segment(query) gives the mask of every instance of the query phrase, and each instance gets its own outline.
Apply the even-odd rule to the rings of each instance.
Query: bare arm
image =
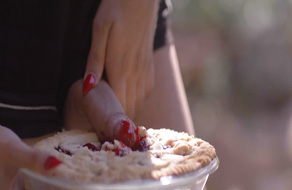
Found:
[[[143,125],[147,127],[158,128],[168,128],[179,131],[184,131],[194,135],[195,133],[192,120],[182,79],[181,75],[178,61],[174,44],[170,44],[172,45],[167,45],[155,51],[154,56],[155,78],[155,86],[153,90],[145,101],[144,107],[136,121],[136,125]]]

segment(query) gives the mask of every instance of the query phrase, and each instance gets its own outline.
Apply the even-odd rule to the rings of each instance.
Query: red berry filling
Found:
[[[136,140],[135,144],[133,148],[133,150],[136,150],[144,152],[148,150],[149,150],[149,148],[146,144],[145,139],[147,137],[140,137],[139,134],[139,129],[138,126],[135,130],[135,133],[137,137]]]
[[[44,168],[45,170],[49,170],[53,168],[54,168],[62,163],[60,160],[53,156],[49,156],[46,160],[44,164]]]
[[[137,143],[134,148],[133,149],[133,150],[137,150],[143,152],[147,152],[145,151],[149,150],[149,148],[146,144],[145,139],[144,138],[140,140],[138,145]]]
[[[83,147],[87,147],[89,150],[94,151],[100,151],[100,147],[96,147],[96,146],[90,143],[85,143],[87,144],[83,145]]]
[[[121,126],[119,132],[117,136],[117,139],[123,142],[128,146],[133,145],[131,146],[133,150],[144,151],[146,151],[150,148],[148,147],[147,146],[145,140],[146,137],[140,137],[139,134],[139,130],[138,126],[134,131],[133,127],[128,119],[127,120],[123,120],[121,123]],[[136,140],[134,143],[133,141],[135,138],[136,136]]]
[[[123,150],[122,150],[117,147],[113,149],[110,149],[106,148],[106,151],[110,151],[114,152],[117,156],[124,156],[125,155]]]
[[[71,152],[62,148],[63,147],[57,146],[59,147],[55,147],[55,151],[56,150],[59,152],[66,154],[70,156],[72,156]]]
[[[118,146],[113,146],[116,148],[108,148],[107,144],[104,149],[103,146],[96,146],[90,143],[86,143],[81,147],[86,147],[93,152],[102,150],[116,152],[114,153],[118,156],[123,156],[127,154],[133,150],[135,151],[139,151],[144,152],[148,150],[149,150],[149,145],[148,147],[145,140],[147,136],[139,136],[139,127],[135,128],[135,126],[133,127],[131,122],[128,118],[127,120],[122,120],[120,128],[116,137],[116,139],[120,141],[119,142]],[[72,154],[70,151],[66,150],[60,146],[54,148],[59,152],[72,156]],[[128,146],[132,145],[132,149]],[[113,144],[115,144],[113,142],[109,141]],[[134,140],[135,138],[135,142],[133,142]],[[104,136],[103,132],[102,135]]]
[[[131,148],[128,147],[121,142],[119,140],[120,146],[120,147],[118,146],[114,148],[109,148],[107,145],[105,148],[106,151],[110,151],[114,152],[117,156],[124,156],[128,153],[127,152],[131,151]]]
[[[133,127],[128,119],[127,120],[123,120],[121,123],[121,125],[118,133],[116,137],[116,139],[121,141],[127,145],[127,146],[131,146],[133,143],[134,138],[135,140],[135,135],[136,135],[134,130]]]

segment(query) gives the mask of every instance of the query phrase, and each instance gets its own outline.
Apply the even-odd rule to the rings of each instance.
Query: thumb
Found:
[[[87,62],[86,68],[83,85],[83,94],[86,95],[91,88],[97,84],[100,80],[101,79],[104,67],[106,48],[107,41],[111,25],[109,24],[111,23],[104,23],[103,19],[97,13],[93,22],[92,31],[92,35],[91,46],[88,57]]]

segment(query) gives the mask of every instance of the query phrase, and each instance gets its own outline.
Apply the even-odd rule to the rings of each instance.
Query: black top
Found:
[[[62,125],[62,112],[65,99],[68,91],[72,83],[83,77],[91,41],[91,32],[92,22],[99,5],[101,1],[93,0],[52,0],[48,1],[34,0],[11,1],[7,0],[0,0],[0,124],[10,128],[22,138],[27,138],[34,137],[60,130]],[[166,44],[166,19],[167,3],[161,0],[154,44],[154,50]]]

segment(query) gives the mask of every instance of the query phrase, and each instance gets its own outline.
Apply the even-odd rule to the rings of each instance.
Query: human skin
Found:
[[[141,111],[137,112],[138,118],[131,124],[134,128],[135,124],[144,126],[147,128],[169,128],[178,131],[183,131],[193,135],[195,134],[193,125],[182,80],[174,44],[170,44],[156,50],[154,54],[156,83],[154,88],[146,99],[146,103]],[[82,129],[94,129],[103,141],[102,132],[107,134],[105,135],[111,139],[116,137],[115,133],[120,126],[121,121],[127,118],[126,114],[123,109],[111,88],[105,81],[102,81],[91,89],[85,97],[82,93],[82,82],[79,80],[73,84],[70,90],[66,105],[65,126],[69,129],[77,128]]]
[[[10,189],[14,189],[18,190],[21,186],[21,182],[17,181],[16,176],[19,168],[25,168],[36,172],[45,174],[46,172],[45,165],[46,161],[50,155],[40,151],[34,149],[23,142],[16,134],[6,127],[0,126],[0,153],[1,151],[0,158],[0,179],[1,189],[6,190]]]
[[[167,128],[179,131],[183,131],[193,135],[195,135],[194,128],[184,88],[181,74],[174,44],[169,44],[160,48],[154,53],[155,73],[156,80],[154,89],[150,93],[142,110],[137,113],[138,117],[133,121],[138,125],[142,125],[148,128]],[[114,133],[115,129],[120,127],[118,124],[120,120],[127,118],[124,111],[115,96],[110,87],[103,81],[99,84],[95,86],[90,93],[84,97],[81,93],[81,81],[78,81],[72,86],[70,94],[73,95],[68,97],[67,107],[66,124],[67,128],[81,128],[94,129],[99,135],[102,131],[106,131],[108,136],[113,139],[115,137]],[[81,105],[76,104],[76,102],[82,103]]]
[[[118,139],[128,146],[132,147],[136,141],[136,135],[134,132],[129,140],[123,139],[119,132],[122,125],[123,121],[129,122],[131,129],[136,129],[135,125],[125,114],[120,104],[110,86],[104,81],[100,81],[98,85],[94,86],[86,96],[83,95],[82,88],[83,83],[81,79],[73,84],[69,92],[66,103],[66,107],[64,125],[67,129],[73,129],[94,130],[99,136],[101,140],[109,140]],[[24,143],[33,143],[34,140],[30,139],[26,139],[23,141],[12,131],[4,126],[0,126],[0,179],[1,189],[22,189],[21,180],[16,180],[17,172],[19,168],[26,168],[36,172],[45,174],[49,170],[45,166],[46,161],[50,155],[40,151],[36,150]]]
[[[138,114],[138,116],[134,123],[137,125],[143,125],[147,127],[156,128],[168,128],[173,130],[186,132],[192,135],[195,135],[195,133],[190,111],[183,83],[176,52],[174,44],[168,44],[159,49],[155,51],[154,56],[155,82],[154,88],[146,99],[143,109]]]
[[[146,103],[135,123],[139,125],[143,125],[147,128],[168,128],[179,131],[184,131],[194,135],[194,130],[180,73],[174,45],[167,45],[155,51],[154,56],[155,68],[156,72],[155,76],[157,80],[155,87],[146,100]],[[115,95],[106,82],[102,81],[97,85],[84,97],[82,93],[82,81],[78,80],[72,86],[66,104],[65,121],[65,125],[70,129],[74,128],[93,129],[99,133],[103,130],[113,139],[115,136],[115,129],[119,127],[119,122],[127,117]],[[24,167],[39,172],[44,172],[43,165],[48,156],[41,152],[37,152],[25,144],[10,130],[2,126],[0,129],[0,181],[5,189],[9,189],[13,183],[17,170]]]
[[[111,87],[116,94],[121,104],[116,103],[113,109],[103,110],[103,104],[98,103],[99,96],[92,98],[95,90],[88,92],[84,102],[80,101],[80,104],[85,102],[86,108],[82,110],[86,115],[81,126],[85,128],[86,124],[91,126],[99,126],[100,120],[93,117],[98,113],[103,113],[108,116],[112,114],[107,110],[118,111],[107,122],[112,123],[105,126],[117,126],[121,118],[125,118],[124,111],[133,118],[135,111],[141,107],[144,98],[151,88],[153,81],[153,65],[152,61],[153,57],[153,39],[156,21],[158,5],[158,0],[137,1],[135,0],[103,0],[97,12],[93,23],[92,40],[92,44],[88,58],[85,76],[89,73],[95,73],[97,81],[95,85],[99,84],[102,73],[105,69],[106,74]],[[1,189],[12,189],[14,177],[18,169],[24,167],[38,172],[42,172],[44,159],[43,153],[35,151],[19,139],[19,137],[6,127],[1,126],[0,131],[0,178]],[[108,138],[114,138],[113,127],[105,131]],[[31,158],[37,162],[33,162],[27,163],[27,158]],[[101,106],[91,106],[96,103]],[[95,130],[100,132],[100,127]],[[79,119],[82,120],[82,113]],[[129,141],[129,146],[133,143]],[[130,121],[133,128],[134,124]],[[135,140],[135,136],[133,136],[133,141]],[[89,103],[92,99],[93,103]]]
[[[93,27],[93,42],[101,38],[106,37],[104,42],[99,45],[92,45],[89,56],[86,71],[85,78],[88,73],[95,73],[97,79],[94,87],[84,96],[80,96],[82,93],[82,81],[78,81],[72,86],[73,92],[69,94],[67,101],[68,108],[73,105],[76,107],[70,111],[65,113],[65,125],[69,128],[73,128],[94,129],[98,133],[103,130],[111,138],[115,137],[114,129],[116,129],[120,120],[125,118],[128,114],[134,120],[136,124],[154,128],[168,128],[180,131],[185,131],[191,134],[195,134],[182,82],[174,46],[172,45],[167,45],[157,50],[154,54],[154,61],[152,53],[154,30],[153,24],[155,19],[154,9],[157,13],[156,6],[157,1],[140,1],[144,3],[148,2],[148,6],[142,6],[143,10],[138,8],[123,6],[119,7],[124,11],[119,12],[115,11],[115,16],[105,22],[101,22],[107,13],[118,9],[109,9],[110,6],[122,5],[123,0],[116,1],[112,0],[103,1],[103,3],[98,12],[103,11],[103,17],[96,15],[95,24]],[[12,188],[16,173],[19,168],[27,168],[40,173],[44,172],[44,163],[49,155],[40,152],[36,152],[17,137],[13,132],[2,126],[0,126],[0,183],[4,190]],[[112,28],[107,34],[102,33],[98,38],[99,31],[109,20]],[[101,72],[105,69],[111,89],[104,82],[100,82]],[[152,15],[144,22],[140,20],[148,14]],[[131,15],[125,15],[124,19],[121,19],[121,13],[131,13]],[[124,23],[134,14],[135,15],[129,23]],[[134,5],[137,0],[126,0]],[[77,96],[74,95],[74,89],[79,91]],[[148,26],[151,30],[145,32]],[[104,130],[103,126],[107,126],[107,130]],[[130,27],[122,27],[128,24]],[[155,83],[153,80],[155,72]],[[104,2],[110,3],[107,6]],[[74,100],[78,100],[75,105]],[[97,97],[93,94],[99,94]],[[107,100],[110,104],[106,104]],[[136,41],[141,43],[137,44]]]
[[[99,83],[103,72],[106,73],[108,82],[116,95],[125,112],[131,119],[135,119],[135,113],[142,108],[146,96],[151,90],[153,86],[154,75],[153,54],[153,43],[156,24],[159,0],[153,0],[140,1],[134,0],[107,0],[102,1],[93,21],[92,39],[84,80],[91,74],[95,74],[95,86]]]
[[[78,80],[71,86],[68,97],[66,102],[65,119],[64,125],[66,129],[81,129],[94,130],[97,134],[100,140],[105,141],[111,141],[115,139],[121,140],[124,144],[130,147],[133,147],[137,137],[134,131],[136,128],[135,124],[127,117],[123,109],[111,88],[106,82],[102,80],[96,85],[84,96],[82,92],[82,80]],[[132,131],[128,134],[133,136],[130,141],[119,138],[121,137],[119,132],[123,126],[123,121],[129,122]]]

